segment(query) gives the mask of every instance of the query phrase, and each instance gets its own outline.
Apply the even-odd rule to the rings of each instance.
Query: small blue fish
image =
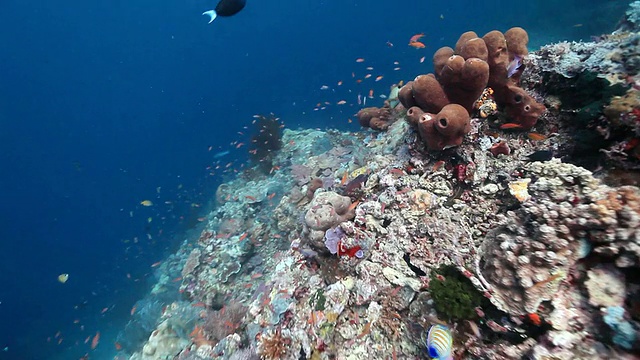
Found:
[[[507,68],[507,77],[510,78],[515,74],[522,65],[522,57],[517,55],[514,55],[514,59],[510,62]]]
[[[226,151],[222,151],[217,153],[213,155],[213,158],[217,158],[215,159],[221,158],[231,153],[227,149]]]
[[[427,348],[429,357],[436,360],[448,360],[452,359],[452,337],[450,329],[446,326],[437,324],[431,326],[428,332],[425,344]]]

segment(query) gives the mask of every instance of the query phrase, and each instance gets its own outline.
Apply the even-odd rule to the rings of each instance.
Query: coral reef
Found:
[[[139,360],[157,355],[186,359],[409,359],[426,357],[424,337],[431,324],[445,323],[452,328],[454,359],[631,359],[640,349],[639,341],[640,191],[632,170],[640,164],[635,151],[640,144],[637,122],[637,81],[633,45],[636,34],[624,29],[586,43],[558,43],[527,55],[527,33],[516,27],[504,33],[493,31],[481,38],[470,32],[462,35],[455,49],[443,48],[434,54],[435,73],[421,76],[399,89],[398,98],[408,110],[404,122],[402,112],[390,112],[385,132],[350,132],[283,129],[280,151],[269,151],[269,171],[259,175],[260,163],[217,188],[216,205],[202,223],[202,231],[156,269],[158,282],[151,294],[153,301],[140,302],[139,312],[155,314],[144,327],[125,330],[133,340],[122,351]],[[364,109],[370,123],[379,110]],[[549,109],[538,123],[543,103]],[[535,132],[507,131],[535,127]]]

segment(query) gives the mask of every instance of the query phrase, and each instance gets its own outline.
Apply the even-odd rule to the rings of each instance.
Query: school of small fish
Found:
[[[350,96],[336,101],[321,101],[315,104],[311,111],[320,111],[327,110],[332,105],[345,105],[358,108],[367,106],[367,99],[374,99],[375,87],[368,90],[357,89],[369,79],[373,79],[374,83],[379,82],[386,77],[382,74],[376,75],[372,73],[375,69],[374,66],[369,65],[359,70],[355,70],[351,72],[351,78],[355,83],[356,89],[345,89]],[[423,49],[427,46],[420,40],[426,35],[423,33],[419,33],[410,37],[409,46],[418,49]],[[327,94],[336,94],[339,86],[340,87],[346,82],[343,80],[338,80],[335,88],[325,83],[318,88]],[[393,61],[391,69],[397,71],[401,70],[400,61]],[[367,64],[366,57],[359,57],[355,59],[355,64]],[[393,48],[394,44],[389,41],[385,41],[388,48]],[[419,63],[423,63],[427,57],[423,56],[418,59]],[[388,92],[387,88],[377,89],[377,92]],[[380,94],[379,98],[384,100],[388,96],[384,94]],[[352,122],[349,118],[348,122]],[[353,101],[348,100],[353,98]],[[359,76],[356,74],[363,74]]]

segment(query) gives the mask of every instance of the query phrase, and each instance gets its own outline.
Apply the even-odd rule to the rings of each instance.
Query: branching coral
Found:
[[[261,359],[272,360],[280,359],[288,352],[291,342],[291,338],[282,333],[286,330],[283,330],[279,326],[274,330],[262,333],[258,342],[257,352],[260,356]]]

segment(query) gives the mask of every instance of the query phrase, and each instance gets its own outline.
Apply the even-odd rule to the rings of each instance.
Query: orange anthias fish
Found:
[[[92,350],[96,348],[98,345],[100,338],[100,333],[101,332],[97,331],[95,336],[93,338],[91,344],[91,348]]]
[[[416,34],[410,37],[410,43],[414,42],[418,42],[421,38],[425,36],[425,34],[423,33],[418,33],[420,34]]]
[[[537,313],[529,313],[527,316],[528,318],[534,325],[539,326],[542,324],[542,321],[540,317]]]
[[[505,123],[500,126],[500,129],[519,129],[523,127],[519,124],[513,123]]]
[[[640,143],[640,139],[638,138],[632,138],[631,140],[627,141],[623,148],[624,151],[628,151],[633,149],[639,145]]]
[[[419,41],[409,42],[409,46],[411,46],[417,49],[421,49],[426,47],[427,46],[423,43]]]
[[[541,141],[546,139],[546,136],[538,133],[532,132],[528,134],[529,139],[536,141]]]

